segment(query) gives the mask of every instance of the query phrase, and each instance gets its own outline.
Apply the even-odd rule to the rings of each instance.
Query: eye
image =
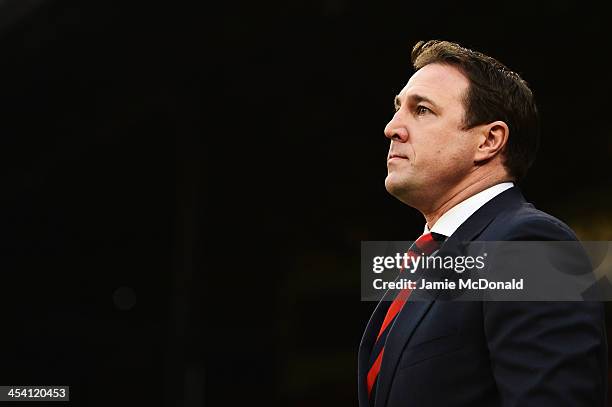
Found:
[[[430,112],[432,111],[428,108],[422,105],[418,105],[415,110],[416,114],[420,116]]]

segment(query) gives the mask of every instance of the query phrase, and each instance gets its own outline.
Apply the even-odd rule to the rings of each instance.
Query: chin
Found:
[[[408,189],[409,189],[405,179],[403,180],[398,178],[397,174],[389,174],[385,180],[385,187],[388,192],[392,195],[399,198],[401,195],[405,195]]]
[[[388,193],[400,201],[412,207],[415,206],[419,193],[419,188],[404,177],[401,179],[395,174],[389,174],[385,180],[385,187]]]

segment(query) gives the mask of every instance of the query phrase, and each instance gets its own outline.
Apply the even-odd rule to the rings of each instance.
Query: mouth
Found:
[[[388,155],[387,161],[389,162],[395,159],[395,160],[400,159],[408,159],[408,157],[397,153],[392,153]]]

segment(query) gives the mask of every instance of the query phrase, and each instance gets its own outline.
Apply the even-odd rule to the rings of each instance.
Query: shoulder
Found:
[[[559,219],[543,211],[536,208],[531,204],[527,202],[523,202],[522,204],[508,209],[500,211],[483,233],[483,237],[493,237],[497,240],[522,240],[561,241],[573,241],[578,240],[572,229],[565,223]]]

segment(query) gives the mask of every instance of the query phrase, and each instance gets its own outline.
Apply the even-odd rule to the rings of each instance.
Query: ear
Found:
[[[474,162],[479,163],[490,160],[502,151],[506,144],[509,136],[509,129],[506,123],[502,121],[495,121],[479,127],[479,144],[475,153]]]

